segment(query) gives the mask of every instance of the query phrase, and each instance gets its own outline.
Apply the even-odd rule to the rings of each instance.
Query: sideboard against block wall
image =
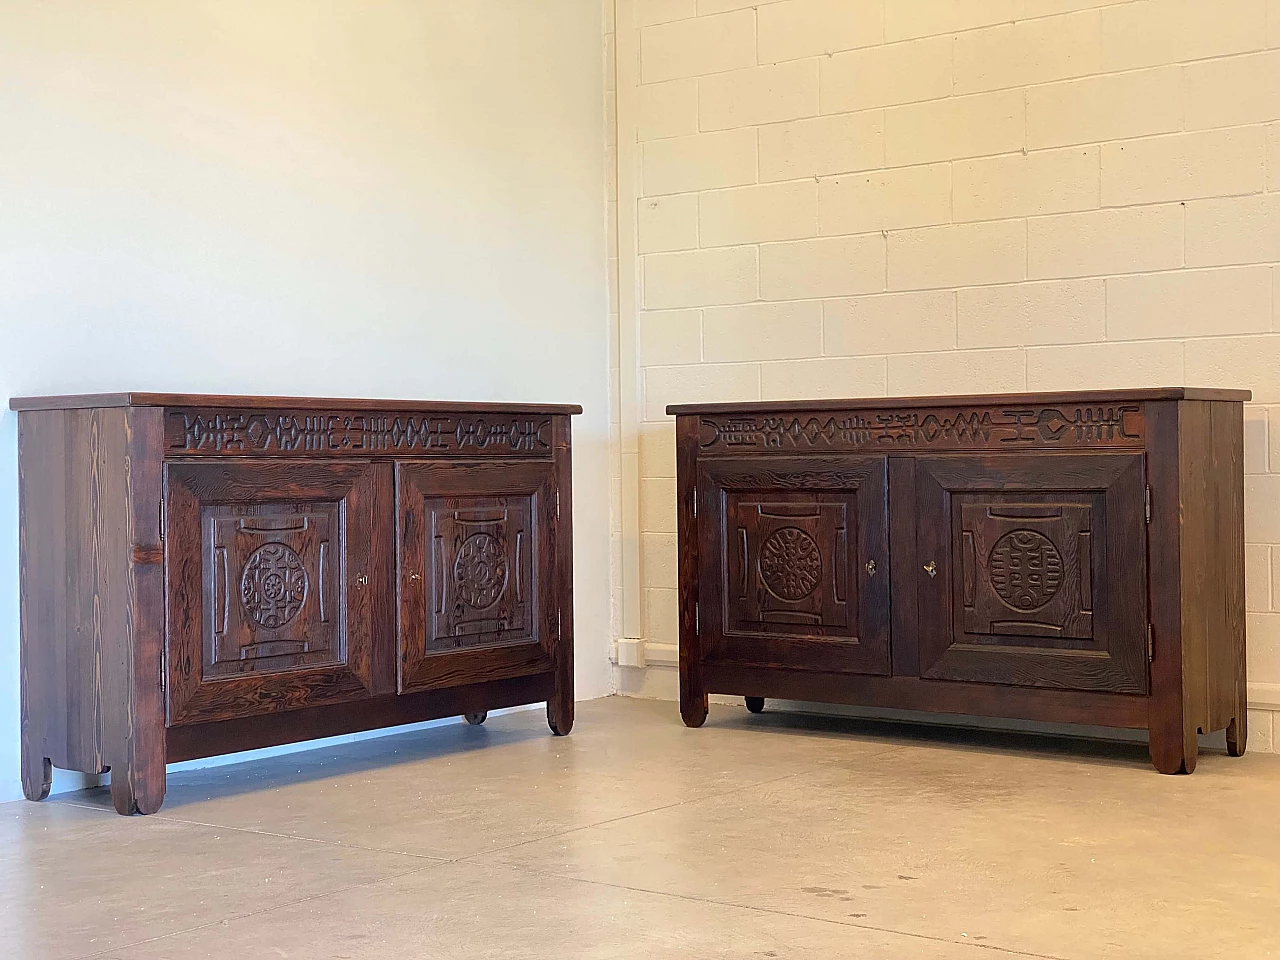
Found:
[[[1229,753],[1242,755],[1246,741],[1243,520],[1243,407],[1248,391],[1175,388],[1085,393],[668,406],[677,419],[681,714],[688,726],[702,725],[709,693],[744,695],[753,712],[769,697],[1147,730],[1153,764],[1162,773],[1192,772],[1197,761],[1197,733],[1225,729]]]
[[[22,780],[28,799],[47,797],[53,766],[94,774],[109,771],[117,811],[154,813],[165,796],[165,763],[459,714],[481,723],[487,710],[546,700],[551,731],[567,735],[573,722],[570,418],[578,406],[134,394],[14,399],[19,414]]]

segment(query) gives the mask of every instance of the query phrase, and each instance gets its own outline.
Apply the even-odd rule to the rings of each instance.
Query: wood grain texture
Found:
[[[392,634],[385,597],[391,545],[389,517],[376,515],[380,475],[391,470],[387,464],[260,461],[171,462],[167,467],[168,724],[218,721],[236,716],[369,697],[377,692],[373,668],[375,638]],[[250,620],[240,585],[248,576],[247,558],[233,550],[221,563],[231,567],[227,583],[218,586],[223,575],[214,538],[214,513],[230,512],[230,519],[278,526],[293,513],[336,503],[329,564],[332,580],[327,644],[322,645],[318,665],[304,652],[248,659],[246,646],[259,635],[274,646],[300,647],[312,639],[326,616],[320,609],[324,571],[317,568],[319,551],[293,559],[305,573],[306,600],[293,615],[296,620],[276,628]],[[253,534],[246,549],[278,547],[289,531],[269,529]],[[220,659],[218,629],[234,631],[236,622],[243,624],[229,660]]]
[[[1121,696],[1064,690],[1047,690],[928,680],[910,677],[885,677],[866,675],[835,675],[792,669],[783,670],[740,664],[706,664],[705,673],[708,690],[713,693],[944,713],[1140,729],[1146,727],[1149,698],[1138,696]]]
[[[890,670],[889,548],[886,457],[709,460],[698,464],[699,638],[706,658],[782,666],[803,661],[810,669],[888,674]]]
[[[1139,403],[1148,401],[1193,399],[1244,402],[1252,399],[1251,391],[1241,390],[1181,387],[1106,391],[1070,391],[1050,394],[1040,393],[985,394],[945,396],[876,397],[822,400],[671,404],[665,409],[668,415],[680,416],[704,414],[805,413],[821,413],[845,410],[864,410],[886,408],[1031,406],[1049,404],[1094,404]]]
[[[697,519],[698,492],[697,488],[698,424],[694,418],[679,417],[676,424],[679,640],[680,709],[683,721],[687,726],[697,728],[705,722],[709,708],[708,692],[703,679],[704,652],[699,631],[699,539]]]
[[[1095,454],[1088,456],[925,457],[916,460],[918,555],[937,564],[937,576],[927,577],[914,570],[920,602],[921,675],[927,678],[1130,693],[1147,692],[1145,536],[1143,459],[1136,455]],[[978,572],[980,590],[968,610],[964,601],[961,507],[971,507],[991,529],[976,529],[984,565],[988,554],[1019,536],[1035,537],[1059,564],[1053,584],[1050,569],[1019,571],[1022,577],[1039,576],[1041,595],[1024,607],[1016,596],[998,596],[993,570],[985,564]],[[1082,562],[1077,553],[1079,528],[1052,515],[1069,512],[1091,532],[1086,557],[1091,590],[1081,591]],[[984,628],[965,619],[980,621],[984,596],[1008,621]],[[1085,592],[1090,593],[1090,616],[1079,613]]]
[[[427,400],[256,396],[138,392],[11,398],[9,406],[13,411],[44,410],[94,409],[118,407],[192,407],[266,409],[285,407],[294,409],[321,410],[336,407],[367,411],[388,410],[415,412],[426,415],[463,413],[472,414],[548,414],[570,415],[582,413],[581,406],[574,404],[540,404],[485,402],[447,402]]]
[[[422,463],[399,463],[396,473],[398,513],[397,534],[399,609],[399,691],[407,692],[547,671],[554,664],[557,615],[555,545],[555,467],[544,463],[495,464],[478,462]],[[468,579],[463,568],[470,548],[493,553],[470,565],[487,578],[483,584]]]
[[[1198,733],[1227,728],[1228,751],[1237,756],[1247,747],[1243,597],[1243,392],[1172,388],[1161,390],[817,402],[678,405],[677,414],[678,531],[680,556],[682,714],[692,727],[702,723],[707,692],[1091,724],[1149,728],[1153,765],[1164,774],[1195,770]],[[752,599],[742,592],[760,560],[750,548],[754,519],[740,520],[741,507],[795,513],[809,493],[807,524],[793,524],[816,543],[835,494],[820,476],[844,455],[887,452],[891,676],[876,676],[830,638],[822,648],[746,652],[719,618]],[[792,568],[779,578],[785,593],[818,569],[807,541],[793,533]],[[793,601],[793,619],[831,616]],[[755,490],[749,503],[732,497],[744,484]],[[716,486],[717,471],[746,479]]]
[[[555,663],[556,689],[547,703],[547,718],[550,729],[558,736],[566,736],[571,732],[574,722],[574,604],[572,557],[573,551],[573,511],[571,421],[568,416],[557,416],[554,427],[556,519],[551,531],[552,590],[557,616],[552,652]]]
[[[111,770],[113,802],[122,814],[156,812],[164,799],[166,761],[545,700],[553,732],[567,733],[573,723],[571,458],[569,405],[453,404],[126,394],[13,403],[19,414],[22,781],[31,800],[47,797],[54,766],[97,774]],[[452,557],[475,610],[451,615],[450,626],[481,631],[470,649],[425,658],[415,692],[397,695],[397,614],[409,635],[426,636],[425,610],[398,602],[412,571],[396,567],[398,465],[441,501],[514,494],[530,500],[509,572],[511,587],[535,608],[525,642],[491,645],[484,625],[491,550]],[[242,413],[280,410],[321,412],[313,418],[274,424],[290,444],[288,455],[254,457],[237,445]],[[194,456],[174,456],[172,405],[206,405],[218,411],[217,441]],[[353,456],[364,439],[380,437],[386,410],[418,425],[413,456],[407,440],[384,444],[368,458]],[[439,457],[442,420],[453,422],[460,446]],[[336,402],[367,413],[336,425],[325,412]],[[546,428],[514,429],[510,418],[537,414]],[[431,449],[422,450],[422,425],[431,420]],[[532,454],[531,436],[547,450]],[[477,455],[455,458],[463,446]]]
[[[423,693],[381,696],[370,699],[231,719],[219,722],[171,728],[168,732],[166,760],[170,763],[345,734],[550,700],[554,696],[555,676],[550,672],[456,686]]]

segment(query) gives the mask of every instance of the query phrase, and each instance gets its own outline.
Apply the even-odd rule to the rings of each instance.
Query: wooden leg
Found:
[[[757,714],[763,712],[765,703],[764,698],[748,696],[744,698],[746,707],[750,713]]]
[[[21,778],[25,797],[32,801],[41,801],[47,798],[50,792],[52,783],[52,764],[50,759],[41,755],[41,751],[31,749],[24,743],[21,758]]]
[[[550,729],[557,736],[566,736],[571,732],[574,721],[574,706],[572,698],[562,699],[557,692],[557,697],[547,703],[547,718]]]
[[[1246,753],[1247,731],[1247,719],[1244,713],[1233,719],[1226,730],[1226,738],[1228,754],[1233,757],[1241,757]]]
[[[129,816],[136,813],[146,815],[158,812],[164,801],[166,782],[164,764],[160,761],[158,775],[152,770],[152,776],[139,776],[138,771],[130,772],[128,765],[115,765],[110,768],[111,776],[110,788],[114,807],[119,814]]]
[[[693,728],[701,727],[707,718],[709,707],[708,695],[694,679],[692,675],[693,671],[682,664],[680,680],[680,707],[682,719],[686,726]]]
[[[1150,729],[1150,752],[1152,764],[1158,772],[1169,775],[1194,773],[1198,758],[1198,743],[1196,729],[1170,729],[1167,723],[1165,726],[1153,725]]]

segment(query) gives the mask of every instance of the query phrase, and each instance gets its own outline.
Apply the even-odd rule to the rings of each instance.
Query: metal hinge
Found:
[[[696,485],[693,489],[692,515],[696,520],[697,514],[697,509],[698,499]]]
[[[165,538],[166,517],[165,516],[165,501],[162,499],[159,503],[158,513],[159,515],[159,538],[162,543]]]
[[[1152,511],[1151,494],[1151,489],[1149,485],[1145,487],[1145,519],[1148,524],[1151,522]]]
[[[1152,627],[1149,623],[1147,626],[1147,650],[1149,663],[1153,663],[1153,653],[1154,649],[1153,644],[1153,632]]]
[[[695,601],[695,633],[700,633],[700,613],[699,604]]]
[[[556,491],[556,519],[559,520],[560,518],[560,492],[558,488]]]

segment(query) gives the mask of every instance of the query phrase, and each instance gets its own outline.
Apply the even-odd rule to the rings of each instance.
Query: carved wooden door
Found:
[[[890,670],[889,566],[886,485],[887,459],[882,457],[704,460],[698,466],[699,629],[708,658],[774,666],[852,673],[888,674]]]
[[[170,724],[202,722],[363,698],[390,687],[390,656],[373,648],[379,637],[390,638],[392,627],[386,597],[390,590],[390,466],[366,462],[240,461],[171,463],[166,470],[166,528],[168,719]]]
[[[552,462],[464,462],[420,464],[404,462],[397,464],[399,626],[399,691],[405,693],[552,671],[552,652],[559,627],[553,591],[556,549],[572,549],[570,544],[557,545],[554,537],[557,503]]]
[[[1144,694],[1148,689],[1145,487],[1143,457],[1136,455],[943,457],[920,458],[916,464],[918,594],[921,675],[928,678]]]

